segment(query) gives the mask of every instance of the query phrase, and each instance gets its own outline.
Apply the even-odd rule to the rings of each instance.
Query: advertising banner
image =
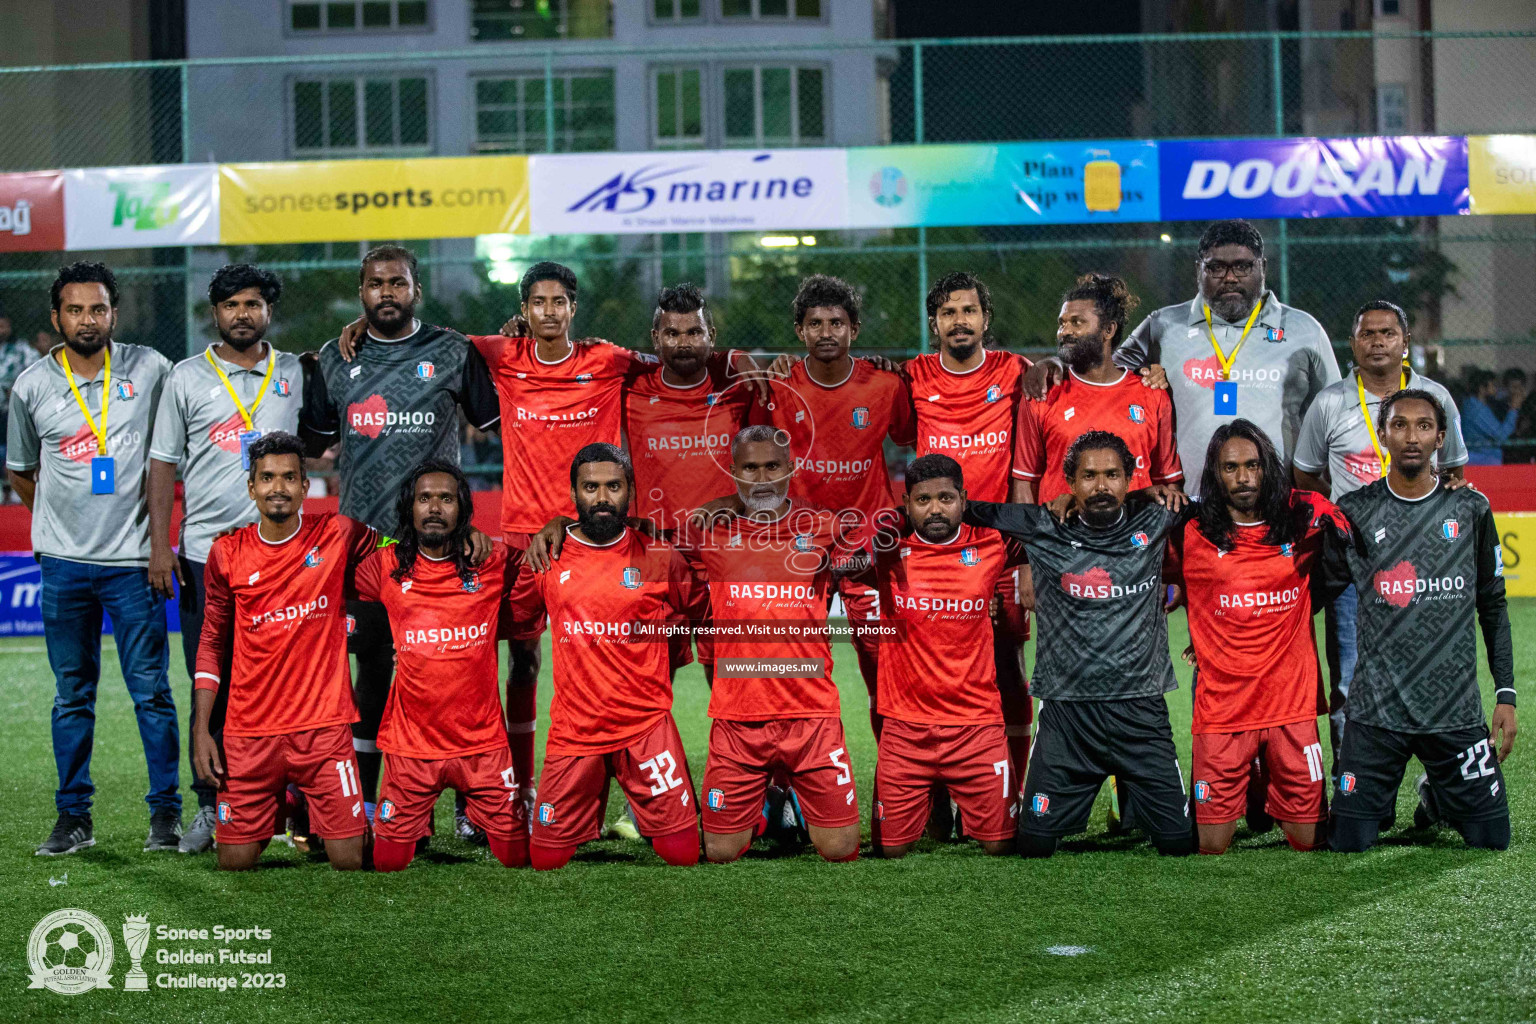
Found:
[[[1037,224],[1099,222],[1142,222],[1159,220],[1157,144],[1143,141],[982,144],[978,145],[935,145],[855,148],[848,150],[849,223],[853,227]]]
[[[219,240],[219,218],[215,164],[69,170],[64,172],[65,249],[85,250],[216,244]]]
[[[531,231],[536,234],[588,234],[747,231],[780,228],[834,228],[847,226],[846,151],[839,149],[761,150],[533,156],[530,160],[534,208]]]
[[[1473,136],[1468,138],[1471,212],[1475,214],[1521,214],[1536,213],[1536,135],[1500,135],[1496,136]]]
[[[378,160],[315,161],[219,165],[223,243],[240,244],[464,237],[496,233],[527,233],[529,209],[528,158],[519,155]]]
[[[41,568],[30,552],[0,552],[0,638],[34,636],[41,638],[44,632],[41,609]],[[168,625],[171,631],[180,631],[178,601],[165,601]],[[103,616],[103,631],[108,634],[113,632],[110,616]]]
[[[1506,591],[1509,597],[1536,597],[1536,512],[1500,512],[1495,516],[1501,544]]]
[[[0,252],[41,251],[59,251],[65,246],[63,173],[50,171],[30,173],[0,174]]]
[[[1460,214],[1468,212],[1468,169],[1465,137],[1423,137],[1301,138],[1160,142],[1161,219],[1171,221],[1235,218],[1380,217]]]

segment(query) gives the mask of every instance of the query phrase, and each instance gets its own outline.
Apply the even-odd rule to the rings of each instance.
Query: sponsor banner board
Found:
[[[1536,135],[1499,135],[1495,136],[1472,136],[1468,138],[1471,212],[1475,214],[1523,214],[1536,213]]]
[[[64,218],[65,211],[63,177],[60,171],[0,174],[0,252],[43,251],[63,250],[65,237]]]
[[[64,171],[65,249],[90,250],[217,244],[220,240],[216,164],[77,169]]]

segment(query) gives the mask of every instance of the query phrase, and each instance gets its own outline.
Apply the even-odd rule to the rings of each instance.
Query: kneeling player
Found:
[[[1268,783],[1263,805],[1295,849],[1310,850],[1323,845],[1326,819],[1325,778],[1316,719],[1328,709],[1322,699],[1312,613],[1326,603],[1326,593],[1314,602],[1314,577],[1321,578],[1321,551],[1327,532],[1346,538],[1350,529],[1343,515],[1319,494],[1293,489],[1271,440],[1251,422],[1240,418],[1217,429],[1209,445],[1201,483],[1203,499],[1173,535],[1167,582],[1185,585],[1192,645],[1186,656],[1197,664],[1193,721],[1193,800],[1201,853],[1218,855],[1227,849],[1250,799],[1250,762],[1263,755]]]
[[[1416,755],[1426,769],[1416,821],[1451,823],[1471,847],[1505,849],[1511,835],[1506,787],[1500,764],[1513,748],[1516,726],[1513,657],[1499,537],[1487,498],[1472,488],[1446,490],[1432,462],[1446,435],[1446,413],[1433,394],[1408,388],[1382,400],[1377,426],[1390,460],[1387,477],[1341,497],[1339,503],[1356,530],[1352,545],[1329,545],[1329,575],[1354,584],[1359,596],[1359,661],[1350,686],[1329,838],[1333,850],[1356,853],[1373,846],[1383,821],[1390,818],[1408,759]],[[1484,720],[1477,678],[1477,647],[1474,619],[1481,627],[1496,697],[1491,729]]]
[[[961,524],[966,502],[961,466],[948,456],[932,454],[913,460],[906,472],[906,510],[913,532],[894,546],[878,545],[876,566],[882,621],[895,631],[880,650],[878,704],[883,720],[876,773],[876,818],[881,856],[903,857],[922,834],[930,818],[933,785],[943,784],[960,809],[964,830],[992,855],[1012,851],[1018,783],[1010,777],[1009,752],[995,670],[989,603],[998,579],[1023,561],[1020,548],[994,531]]]
[[[205,571],[205,614],[197,664],[193,748],[194,768],[202,779],[219,786],[216,833],[219,868],[240,871],[252,867],[274,833],[283,831],[284,790],[291,782],[306,796],[312,828],[325,839],[330,864],[343,871],[361,868],[366,830],[350,727],[357,720],[346,650],[344,600],[349,571],[373,550],[378,535],[366,525],[332,513],[300,514],[308,484],[301,441],[292,435],[274,431],[250,445],[249,490],[259,512],[259,521],[214,541]],[[227,654],[231,665],[222,757],[207,727]]]
[[[431,833],[433,808],[442,790],[452,788],[465,798],[468,819],[486,834],[492,852],[505,867],[524,866],[528,860],[526,819],[506,737],[499,695],[497,644],[502,604],[521,564],[521,555],[498,543],[483,564],[472,565],[465,551],[474,511],[468,479],[451,463],[428,459],[404,480],[397,502],[400,543],[376,551],[356,570],[357,597],[384,604],[396,649],[396,673],[382,719],[377,743],[384,754],[384,776],[375,823],[374,865],[378,871],[400,871],[412,861],[416,842]]]
[[[671,660],[666,626],[680,624],[690,599],[692,574],[682,555],[668,544],[645,537],[625,525],[634,488],[630,458],[614,444],[594,443],[581,448],[571,464],[571,493],[578,516],[549,569],[534,576],[528,568],[513,597],[517,622],[539,624],[548,612],[552,641],[554,692],[530,850],[535,869],[564,867],[580,844],[600,837],[609,779],[616,779],[629,801],[638,830],[669,865],[697,864],[700,849],[697,804],[683,747],[672,715]]]

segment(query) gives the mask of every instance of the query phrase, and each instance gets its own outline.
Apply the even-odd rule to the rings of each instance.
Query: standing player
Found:
[[[506,867],[524,866],[528,862],[527,823],[507,744],[500,701],[497,645],[505,597],[522,558],[497,543],[483,564],[472,564],[467,550],[474,507],[468,480],[454,464],[430,459],[414,469],[403,485],[396,505],[400,543],[376,550],[356,571],[356,589],[361,600],[382,602],[389,615],[398,666],[377,739],[384,754],[384,774],[375,826],[374,865],[378,871],[402,871],[414,857],[416,842],[431,833],[433,807],[444,788],[453,788],[466,800],[466,817],[485,834],[493,854]]]
[[[35,853],[60,856],[95,844],[91,812],[94,788],[90,773],[104,612],[112,618],[120,668],[132,701],[148,770],[150,822],[145,851],[175,850],[180,837],[179,738],[174,702],[168,678],[168,638],[163,599],[148,586],[149,524],[146,497],[147,443],[153,432],[154,410],[172,364],[153,349],[115,342],[118,290],[113,272],[101,263],[78,262],[61,269],[51,289],[52,323],[65,340],[19,375],[10,396],[6,465],[9,483],[32,515],[31,542],[41,569],[41,607],[49,661],[57,685],[52,711],[52,743],[58,777],[56,825]]]
[[[1294,457],[1295,486],[1329,495],[1332,501],[1384,477],[1389,467],[1374,425],[1384,398],[1410,385],[1430,392],[1440,402],[1448,417],[1446,440],[1435,461],[1445,479],[1460,479],[1469,456],[1461,433],[1460,418],[1451,395],[1440,384],[1414,373],[1407,360],[1409,337],[1406,313],[1393,303],[1378,299],[1362,306],[1356,313],[1350,341],[1356,368],[1347,377],[1324,388],[1306,413]],[[1356,628],[1357,593],[1347,588],[1325,611],[1326,650],[1330,677],[1330,716],[1331,748],[1336,761],[1341,747],[1345,704],[1357,657]]]
[[[177,364],[168,377],[156,417],[149,464],[150,585],[170,599],[179,596],[183,652],[189,678],[195,676],[201,632],[205,566],[214,537],[252,522],[257,514],[248,494],[248,448],[267,431],[297,432],[303,384],[299,358],[263,342],[282,288],[277,276],[246,263],[222,267],[211,279],[208,296],[220,342]],[[178,844],[182,853],[200,853],[212,846],[215,824],[215,789],[193,775],[199,810]],[[169,538],[178,463],[182,468],[185,510],[178,553],[172,551]]]
[[[1291,488],[1273,443],[1248,420],[1240,418],[1218,428],[1211,441],[1201,481],[1202,499],[1173,533],[1167,578],[1185,588],[1192,645],[1185,655],[1197,665],[1193,718],[1193,799],[1201,853],[1220,854],[1227,849],[1247,804],[1252,760],[1262,754],[1267,768],[1266,813],[1278,822],[1294,849],[1309,850],[1322,846],[1327,815],[1324,772],[1317,725],[1320,708],[1320,682],[1313,625],[1314,591],[1322,604],[1321,553],[1327,532],[1348,538],[1350,525],[1340,512],[1318,494]]]
[[[993,855],[1013,849],[1018,781],[1012,778],[992,650],[993,637],[988,611],[998,578],[1023,559],[1021,550],[996,532],[962,524],[967,498],[960,465],[948,456],[933,454],[915,460],[906,468],[906,512],[912,531],[895,546],[878,545],[875,561],[882,621],[896,628],[879,659],[879,705],[886,721],[879,737],[875,815],[881,856],[901,857],[911,849],[929,820],[933,786],[943,784],[960,808],[965,831]]]
[[[308,485],[301,441],[290,433],[270,432],[249,446],[248,488],[259,515],[257,522],[213,542],[205,570],[204,619],[196,681],[193,765],[205,782],[218,785],[217,855],[221,870],[245,870],[254,866],[274,832],[281,830],[284,788],[291,783],[306,797],[312,827],[323,839],[332,866],[342,871],[361,868],[367,825],[349,725],[359,718],[350,688],[343,601],[351,572],[377,545],[377,532],[341,514],[301,512]],[[230,665],[222,757],[208,727],[215,695],[226,684],[223,665]]]
[[[673,699],[667,625],[677,622],[689,607],[692,572],[681,554],[665,542],[651,540],[626,525],[634,483],[629,457],[614,444],[591,444],[578,451],[570,466],[571,499],[577,513],[554,565],[536,576],[525,569],[527,584],[519,587],[513,608],[519,623],[550,621],[555,689],[531,842],[532,866],[545,871],[566,865],[580,844],[599,837],[609,780],[616,779],[627,798],[638,830],[669,865],[697,864],[699,853],[697,804],[680,735],[671,714]]]
[[[863,547],[874,532],[875,514],[896,504],[883,450],[887,437],[898,446],[911,446],[915,439],[910,395],[902,377],[849,354],[860,328],[860,298],[844,280],[815,274],[803,280],[793,302],[794,330],[807,351],[807,358],[793,363],[785,379],[772,381],[772,398],[763,419],[788,434],[790,449],[798,454],[789,492],[793,499],[840,514],[850,523],[850,544]],[[880,726],[875,700],[877,680],[875,641],[856,624],[881,618],[875,590],[851,571],[837,575],[838,588],[853,637],[861,675],[870,694],[870,718],[878,738]],[[867,551],[839,552],[852,570],[869,559]]]
[[[1511,839],[1507,792],[1500,764],[1512,750],[1517,728],[1512,644],[1506,604],[1501,546],[1488,499],[1470,487],[1449,491],[1436,476],[1433,459],[1447,435],[1447,415],[1432,393],[1406,388],[1382,400],[1377,427],[1390,461],[1387,477],[1342,496],[1339,503],[1356,530],[1352,545],[1330,547],[1330,576],[1353,583],[1359,596],[1359,657],[1346,708],[1348,719],[1340,752],[1329,840],[1333,849],[1353,853],[1373,846],[1383,821],[1391,817],[1406,764],[1415,755],[1425,767],[1415,824],[1445,821],[1456,828],[1469,846],[1504,850]],[[1476,620],[1481,628],[1496,694],[1491,729],[1484,718],[1477,678]]]
[[[1079,513],[1061,524],[1043,506],[970,502],[966,522],[998,529],[1022,540],[1035,571],[1037,608],[1041,624],[1033,692],[1043,703],[1024,790],[1018,837],[1020,852],[1027,857],[1051,856],[1059,838],[1085,829],[1096,793],[1105,779],[1113,774],[1133,797],[1130,816],[1163,855],[1192,853],[1188,803],[1172,739],[1165,694],[1177,686],[1169,656],[1162,567],[1166,539],[1178,518],[1171,510],[1139,499],[1125,500],[1135,460],[1122,438],[1093,430],[1081,436],[1068,451],[1064,466]]]
[[[397,534],[396,498],[404,478],[427,457],[457,463],[459,456],[459,407],[479,430],[491,429],[501,414],[485,361],[460,333],[424,324],[413,316],[422,295],[415,254],[400,246],[386,245],[369,250],[361,262],[359,296],[367,323],[368,344],[349,362],[338,340],[328,342],[320,351],[317,369],[305,389],[300,428],[312,456],[338,442],[342,514],[370,526],[387,539]],[[353,601],[349,609],[357,624],[350,646],[357,658],[356,698],[360,716],[354,732],[364,795],[371,814],[381,762],[376,740],[393,672],[393,653],[387,616],[379,604]]]

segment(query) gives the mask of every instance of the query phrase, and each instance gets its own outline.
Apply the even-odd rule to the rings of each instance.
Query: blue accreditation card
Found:
[[[1237,384],[1229,381],[1217,381],[1214,385],[1214,414],[1220,416],[1235,416],[1237,412]]]
[[[106,456],[92,457],[90,464],[91,482],[91,494],[96,495],[111,495],[115,493],[115,458]]]
[[[252,445],[263,436],[260,430],[250,430],[239,433],[240,453],[243,470],[249,471],[251,467],[249,452]]]

